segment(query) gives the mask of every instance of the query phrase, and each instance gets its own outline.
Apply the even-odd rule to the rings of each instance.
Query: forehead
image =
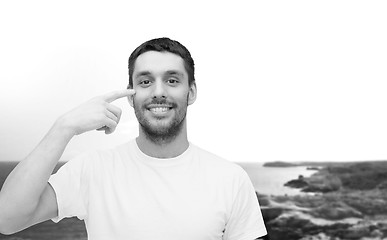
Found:
[[[135,62],[134,67],[134,77],[136,73],[145,72],[151,72],[152,74],[156,74],[163,73],[169,71],[175,71],[181,73],[187,77],[187,73],[184,66],[184,61],[179,55],[172,53],[168,52],[148,51],[138,56]]]

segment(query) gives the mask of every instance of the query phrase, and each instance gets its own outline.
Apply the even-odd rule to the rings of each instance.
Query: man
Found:
[[[224,160],[189,143],[187,136],[186,112],[188,105],[195,103],[197,90],[194,75],[194,62],[188,50],[178,42],[165,38],[151,40],[140,45],[129,57],[129,89],[110,93],[93,99],[58,118],[54,125],[32,153],[18,165],[8,177],[0,194],[0,231],[7,234],[18,231],[44,220],[51,219],[56,222],[63,218],[75,216],[85,221],[89,239],[213,239],[252,240],[267,234],[254,190],[246,173],[238,166]],[[54,175],[50,176],[67,144],[74,136],[94,129],[103,130],[108,134],[113,133],[121,117],[121,110],[110,103],[122,97],[127,97],[130,105],[134,108],[139,124],[139,137],[113,149],[82,155],[68,162]]]

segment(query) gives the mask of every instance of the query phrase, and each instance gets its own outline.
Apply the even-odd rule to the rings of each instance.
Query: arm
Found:
[[[134,94],[134,90],[124,90],[111,93],[91,99],[91,100],[60,117],[35,149],[22,161],[17,165],[7,178],[0,193],[0,232],[6,234],[10,234],[26,228],[32,225],[49,219],[57,216],[58,207],[56,201],[55,192],[48,183],[48,179],[66,147],[73,136],[95,129],[105,130],[106,134],[112,133],[115,129],[119,121],[121,114],[121,110],[109,103],[114,100]]]
[[[3,233],[13,233],[41,221],[54,217],[57,210],[55,194],[52,189],[47,183],[49,177],[72,136],[68,132],[61,128],[60,124],[55,124],[34,150],[22,161],[14,169],[7,178],[0,193],[0,231]],[[41,203],[45,203],[43,208]]]

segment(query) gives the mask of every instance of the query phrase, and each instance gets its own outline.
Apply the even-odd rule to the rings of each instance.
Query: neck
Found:
[[[139,135],[136,140],[138,146],[141,151],[147,155],[152,157],[159,158],[171,158],[176,157],[180,155],[187,150],[189,144],[187,136],[186,123],[184,120],[182,128],[177,135],[172,138],[165,139],[161,138],[157,139],[153,139],[145,133],[141,126],[139,130]]]

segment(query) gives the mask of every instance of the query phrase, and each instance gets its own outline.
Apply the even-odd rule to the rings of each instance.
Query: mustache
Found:
[[[152,98],[151,100],[147,101],[144,105],[144,106],[153,105],[167,105],[173,107],[177,107],[177,104],[173,102],[166,100],[168,99],[162,98]]]

